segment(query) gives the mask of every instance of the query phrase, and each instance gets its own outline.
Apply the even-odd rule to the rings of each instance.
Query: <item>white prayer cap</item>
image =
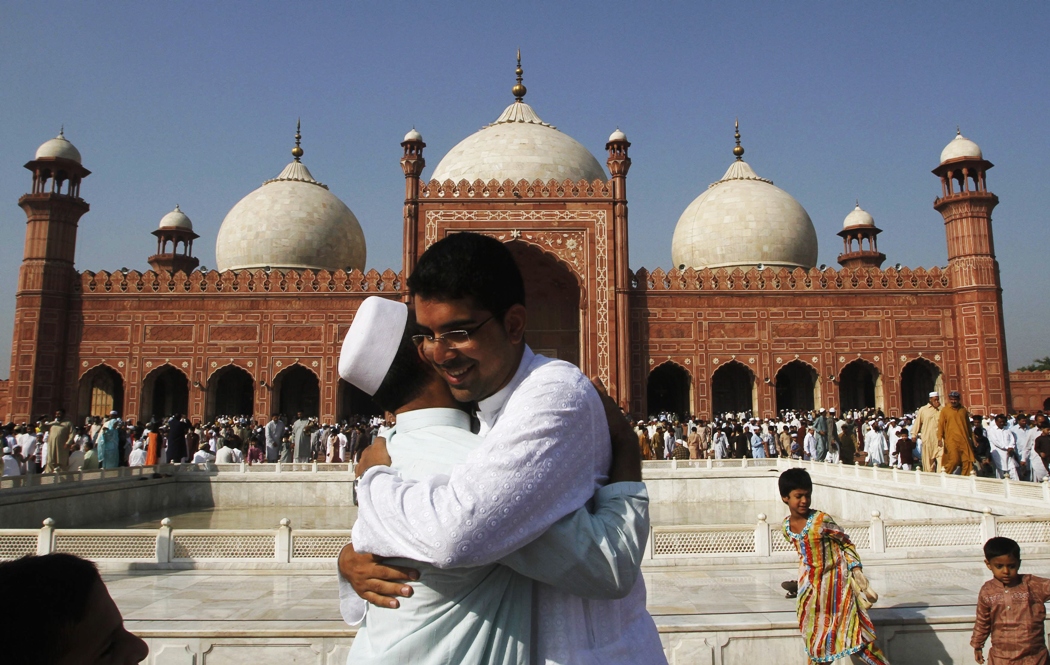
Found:
[[[931,398],[935,397],[939,397],[939,392],[934,391],[929,393],[929,397]]]
[[[835,413],[836,411],[837,410],[833,407],[828,410],[832,413]]]
[[[113,416],[117,416],[118,415],[118,411],[114,410],[111,410],[109,415]]]
[[[338,364],[339,376],[370,395],[374,395],[385,377],[397,353],[408,318],[408,308],[404,303],[381,297],[373,296],[365,299],[358,310],[343,343]]]
[[[822,408],[819,409],[819,412],[823,413],[826,412],[826,409],[822,407]]]
[[[12,451],[10,447],[6,447],[6,445],[3,449],[3,454],[8,455],[8,454],[12,454]]]

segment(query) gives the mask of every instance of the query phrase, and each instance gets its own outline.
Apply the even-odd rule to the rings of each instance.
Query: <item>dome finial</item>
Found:
[[[957,136],[961,136],[961,129],[959,125],[957,125]]]
[[[64,123],[60,125],[60,132],[58,136],[62,138],[64,138]]]
[[[733,150],[733,153],[736,157],[736,161],[742,161],[742,157],[745,152],[741,145],[741,136],[739,130],[739,122],[737,118],[735,124],[735,140],[736,144]]]
[[[301,157],[304,153],[303,149],[300,147],[301,137],[300,128],[301,130],[301,119],[297,119],[297,129],[295,137],[295,146],[291,151],[294,158],[294,161],[299,162]]]
[[[515,71],[516,75],[516,83],[512,90],[512,94],[514,95],[517,102],[523,102],[523,99],[527,91],[526,87],[522,84],[522,77],[523,71],[521,65],[521,61],[520,48],[517,51],[517,66]]]

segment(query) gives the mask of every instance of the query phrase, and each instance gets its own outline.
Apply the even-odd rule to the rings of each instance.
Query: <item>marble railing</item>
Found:
[[[156,474],[169,475],[202,472],[246,473],[333,472],[353,472],[352,465],[345,463],[263,463],[250,465],[246,463],[230,464],[164,464],[136,467],[119,467],[115,469],[101,469],[85,471],[8,476],[0,478],[0,489],[48,486],[83,481],[111,480],[140,477],[150,477]]]

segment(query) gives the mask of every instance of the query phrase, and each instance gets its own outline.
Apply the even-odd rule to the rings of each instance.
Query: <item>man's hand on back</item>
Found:
[[[641,470],[641,453],[637,436],[615,401],[608,395],[602,382],[597,378],[591,378],[592,383],[598,392],[601,398],[609,426],[612,451],[612,459],[609,474],[609,482],[638,482],[642,481]]]
[[[358,478],[362,477],[368,469],[374,466],[391,466],[391,459],[387,450],[386,442],[385,438],[379,437],[361,453],[358,464],[355,467],[355,476]]]
[[[385,565],[382,560],[371,554],[354,552],[352,544],[347,544],[341,551],[338,558],[338,572],[353,588],[361,598],[379,607],[395,609],[399,607],[398,597],[410,597],[413,592],[412,587],[401,582],[419,579],[419,572],[411,568]]]

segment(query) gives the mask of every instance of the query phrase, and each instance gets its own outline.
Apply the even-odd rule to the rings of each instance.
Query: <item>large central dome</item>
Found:
[[[432,176],[434,180],[472,181],[477,180],[546,181],[553,180],[608,180],[607,175],[595,157],[577,141],[541,120],[532,107],[524,102],[525,88],[521,83],[521,71],[519,58],[518,83],[513,90],[517,100],[506,108],[496,121],[463,140],[447,153],[437,166]]]
[[[688,206],[679,219],[672,241],[672,265],[700,268],[764,266],[812,268],[816,263],[818,246],[815,229],[807,212],[792,196],[773,185],[772,181],[759,177],[742,158],[743,153],[737,132],[736,160],[721,179],[714,183]]]
[[[219,231],[216,246],[217,267],[221,271],[264,267],[303,269],[365,269],[366,247],[363,233],[355,214],[324,185],[314,179],[300,158],[303,153],[298,144],[293,150],[294,160],[276,178],[269,180],[239,201],[226,216]]]

